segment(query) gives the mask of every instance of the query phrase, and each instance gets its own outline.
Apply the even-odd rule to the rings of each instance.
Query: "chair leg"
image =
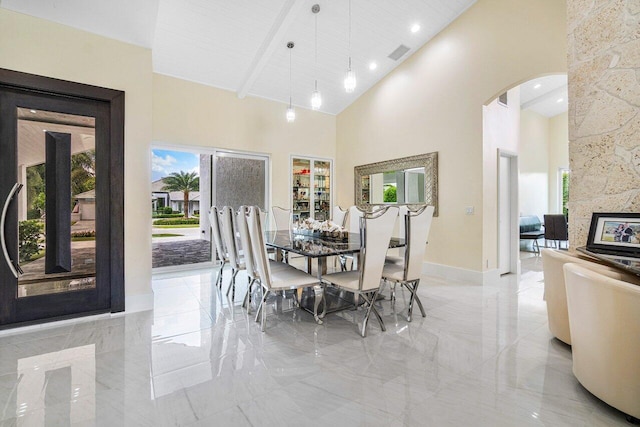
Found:
[[[261,316],[261,331],[265,333],[266,317],[266,309],[265,307],[266,303],[266,299],[269,293],[268,289],[264,294],[262,307]]]
[[[423,318],[424,317],[427,317],[422,304],[417,294],[417,290],[419,285],[419,279],[415,281],[404,284],[409,290],[411,294],[409,303],[407,321],[411,323],[413,306],[414,300],[418,304]]]
[[[250,314],[251,298],[251,293],[253,284],[255,280],[255,279],[248,277],[248,285],[247,290],[244,297],[242,307],[247,309],[247,314]]]
[[[236,277],[240,270],[236,270],[232,268],[232,276],[230,284],[227,290],[226,294],[227,298],[229,295],[229,293],[232,289],[232,301],[235,297],[235,285]]]
[[[261,313],[264,309],[265,302],[269,291],[263,288],[263,294],[258,308],[256,313],[255,322],[258,322],[260,318]]]
[[[366,329],[367,325],[371,312],[373,312],[377,318],[381,327],[382,331],[386,331],[386,328],[378,311],[374,306],[374,302],[375,302],[380,289],[379,288],[374,292],[372,297],[368,297],[366,294],[362,294],[362,297],[368,305],[367,310],[365,316],[363,320],[363,324],[361,334],[363,338],[366,337]]]

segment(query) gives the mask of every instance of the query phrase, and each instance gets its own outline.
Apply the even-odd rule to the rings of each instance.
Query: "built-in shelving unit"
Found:
[[[295,222],[307,218],[311,218],[322,221],[330,219],[332,202],[332,183],[331,179],[332,169],[332,161],[328,160],[299,157],[292,157],[291,169],[292,173],[292,199],[293,221]]]

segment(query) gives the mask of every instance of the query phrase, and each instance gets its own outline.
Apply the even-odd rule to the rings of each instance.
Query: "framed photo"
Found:
[[[619,253],[620,255],[633,256],[640,256],[640,213],[593,213],[589,233],[587,245],[587,249],[596,252]]]

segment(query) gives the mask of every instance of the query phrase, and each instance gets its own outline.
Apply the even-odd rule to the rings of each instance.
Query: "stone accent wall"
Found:
[[[569,108],[569,151],[571,175],[569,209],[570,244],[573,249],[586,244],[592,212],[640,212],[640,0],[567,0]]]

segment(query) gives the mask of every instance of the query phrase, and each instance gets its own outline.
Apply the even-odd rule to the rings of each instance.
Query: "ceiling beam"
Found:
[[[542,102],[555,98],[559,96],[565,96],[568,89],[566,84],[530,100],[522,104],[520,108],[524,110]]]
[[[271,28],[264,39],[253,60],[240,86],[237,91],[238,98],[244,98],[263,69],[275,50],[279,47],[285,48],[285,45],[280,46],[280,42],[284,36],[287,29],[292,24],[302,7],[306,7],[308,3],[304,1],[286,0]]]

